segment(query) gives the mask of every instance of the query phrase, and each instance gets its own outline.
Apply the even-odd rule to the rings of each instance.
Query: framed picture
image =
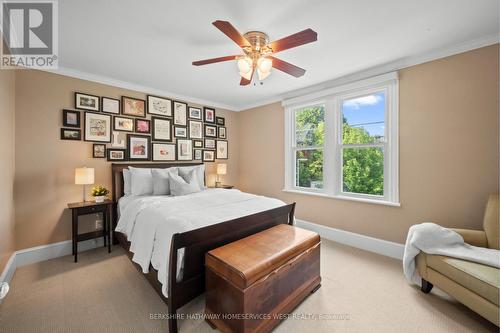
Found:
[[[97,96],[75,92],[75,108],[80,109],[94,111],[98,111],[100,110],[99,101],[99,97]]]
[[[219,159],[228,159],[228,141],[224,140],[217,140],[216,143],[216,158]]]
[[[182,102],[174,101],[173,103],[174,111],[173,109],[174,119],[174,125],[187,126],[187,104]]]
[[[105,158],[106,156],[106,145],[104,144],[93,144],[93,158]]]
[[[147,98],[147,113],[167,117],[172,117],[172,101],[169,99],[164,98],[150,95],[148,95]]]
[[[193,144],[194,148],[203,148],[203,140],[193,140]]]
[[[203,161],[206,162],[211,162],[215,161],[215,151],[211,150],[203,150]]]
[[[187,138],[187,129],[186,127],[178,126],[174,126],[174,136],[176,137]]]
[[[103,114],[90,112],[85,112],[84,117],[84,140],[94,142],[111,142],[111,116]]]
[[[145,100],[122,96],[122,114],[125,115],[137,117],[141,117],[145,118],[146,116],[146,104]]]
[[[80,120],[80,113],[79,111],[69,110],[63,109],[63,126],[66,127],[75,127],[80,128],[81,125]]]
[[[193,107],[189,107],[189,118],[194,119],[202,120],[202,112],[201,108]]]
[[[133,132],[134,130],[134,119],[132,118],[118,116],[114,116],[113,126],[113,130],[116,131]]]
[[[194,160],[202,160],[203,158],[203,150],[201,149],[194,149]]]
[[[125,133],[120,132],[116,131],[113,131],[112,135],[113,137],[111,145],[114,148],[126,148],[126,140]]]
[[[204,107],[204,121],[210,123],[215,123],[215,117],[216,119],[215,113],[215,109],[211,108]]]
[[[135,131],[138,133],[150,134],[150,121],[145,119],[135,119]]]
[[[118,99],[110,98],[106,97],[102,97],[101,99],[102,111],[103,112],[114,114],[120,114],[120,100]]]
[[[125,161],[126,150],[124,149],[117,149],[111,148],[113,149],[107,149],[107,160],[110,161]]]
[[[153,141],[172,141],[172,133],[171,131],[172,123],[170,119],[154,117],[152,117],[152,135]]]
[[[189,137],[192,139],[202,139],[203,137],[203,126],[201,121],[189,120]]]
[[[71,129],[61,128],[60,137],[61,140],[81,140],[81,130],[79,129]]]
[[[216,148],[216,144],[215,139],[205,139],[205,148],[208,149],[214,149]]]
[[[152,146],[152,157],[153,161],[175,161],[176,157],[176,145],[172,143],[153,143]]]
[[[227,138],[226,131],[226,127],[218,127],[218,137],[222,139],[226,139]]]
[[[146,161],[150,160],[150,136],[131,134],[127,134],[127,158],[132,161]]]
[[[177,160],[182,161],[189,161],[193,160],[193,153],[192,140],[186,139],[177,139]]]
[[[225,118],[223,117],[216,117],[216,124],[220,126],[225,126]]]
[[[217,137],[217,127],[212,125],[205,124],[204,131],[205,137]]]

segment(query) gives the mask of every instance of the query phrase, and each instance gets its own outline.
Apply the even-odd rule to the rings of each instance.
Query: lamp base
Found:
[[[215,183],[215,187],[217,188],[221,187],[221,183],[222,182],[218,181],[216,182]]]
[[[4,282],[0,284],[0,300],[4,298],[7,294],[9,290],[9,286],[7,282]]]

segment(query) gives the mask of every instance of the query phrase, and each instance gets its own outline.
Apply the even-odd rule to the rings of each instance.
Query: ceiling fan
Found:
[[[317,41],[317,33],[310,28],[275,41],[269,43],[269,38],[265,33],[258,31],[251,31],[242,35],[236,30],[232,24],[227,21],[222,21],[218,20],[211,23],[243,49],[244,55],[233,55],[203,60],[192,62],[193,65],[198,66],[225,61],[236,60],[241,78],[240,85],[244,86],[250,84],[256,70],[260,82],[270,75],[272,66],[273,67],[290,75],[297,77],[303,76],[306,70],[272,56],[276,53],[312,42]]]

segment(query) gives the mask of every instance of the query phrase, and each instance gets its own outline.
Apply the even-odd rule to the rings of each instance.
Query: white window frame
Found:
[[[400,206],[399,197],[399,133],[398,125],[399,109],[399,90],[397,73],[393,72],[379,76],[331,88],[283,101],[285,112],[285,184],[284,191],[342,199],[395,206]],[[342,168],[342,138],[342,100],[359,97],[383,91],[385,94],[385,140],[381,143],[365,145],[346,145],[350,147],[379,146],[384,148],[384,196],[343,192],[342,179],[343,175]],[[318,106],[325,105],[325,135],[323,149],[323,189],[318,189],[299,187],[295,185],[296,166],[295,161],[296,151],[301,148],[295,147],[295,111],[307,107]]]

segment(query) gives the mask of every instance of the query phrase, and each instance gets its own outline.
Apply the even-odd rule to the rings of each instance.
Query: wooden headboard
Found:
[[[204,163],[194,163],[190,162],[186,163],[178,162],[172,162],[170,163],[112,163],[112,198],[115,204],[117,203],[119,199],[123,196],[124,192],[123,175],[123,169],[130,167],[128,166],[139,168],[164,168],[184,166],[196,166]]]

